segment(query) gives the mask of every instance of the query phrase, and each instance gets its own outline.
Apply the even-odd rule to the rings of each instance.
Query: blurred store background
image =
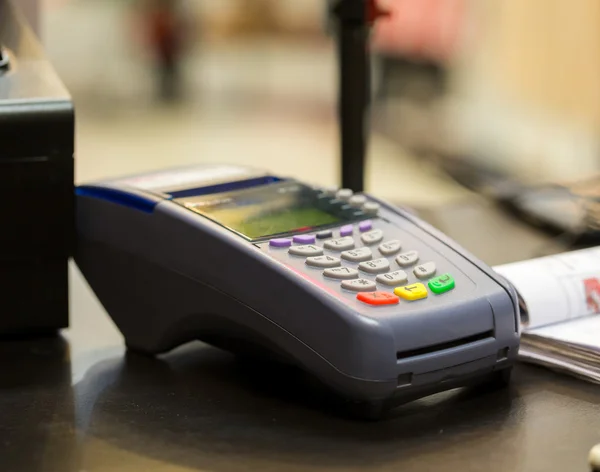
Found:
[[[323,184],[336,184],[339,164],[335,108],[336,72],[334,45],[327,23],[325,0],[43,0],[40,33],[50,57],[74,96],[78,110],[77,177],[78,181],[172,165],[209,161],[223,161],[257,165]],[[484,175],[480,168],[527,182],[574,181],[596,175],[600,162],[600,3],[595,0],[488,0],[380,0],[381,6],[392,13],[373,32],[373,131],[367,173],[367,189],[393,201],[417,206],[445,204],[463,198],[471,191],[455,183],[457,178],[472,189],[482,189],[468,179]]]

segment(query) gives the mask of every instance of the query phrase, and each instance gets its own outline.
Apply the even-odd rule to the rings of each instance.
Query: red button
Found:
[[[365,292],[357,294],[357,299],[367,304],[374,305],[391,305],[399,303],[399,298],[395,295],[391,293],[378,291],[376,292]]]

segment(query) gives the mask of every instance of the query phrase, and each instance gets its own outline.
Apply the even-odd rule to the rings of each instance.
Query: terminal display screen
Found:
[[[282,234],[305,231],[324,226],[339,224],[360,218],[361,212],[350,210],[339,202],[321,198],[318,191],[295,181],[286,181],[239,191],[179,199],[175,200],[190,209],[251,240]]]

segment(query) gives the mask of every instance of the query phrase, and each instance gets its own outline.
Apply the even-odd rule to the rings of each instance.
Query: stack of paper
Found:
[[[522,326],[523,330],[520,352],[520,358],[525,361],[541,364],[600,384],[600,316],[596,316],[600,311],[600,248],[595,248],[552,256],[497,267],[493,268],[514,285],[522,300]]]

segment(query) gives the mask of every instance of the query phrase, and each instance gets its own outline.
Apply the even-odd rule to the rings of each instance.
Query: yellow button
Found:
[[[416,283],[414,284],[395,288],[394,293],[401,298],[406,300],[413,301],[426,298],[429,295],[425,287],[422,283]]]

